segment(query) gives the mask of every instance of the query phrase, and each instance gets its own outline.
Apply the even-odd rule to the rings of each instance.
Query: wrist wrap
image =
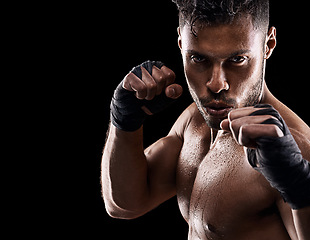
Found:
[[[279,138],[273,137],[261,137],[256,139],[257,147],[256,149],[247,149],[248,159],[252,167],[258,171],[269,181],[270,185],[279,191],[285,201],[290,205],[292,209],[299,209],[310,205],[310,164],[307,160],[303,159],[301,152],[297,145],[286,124],[280,115],[272,106],[260,104],[255,106],[255,108],[264,108],[250,114],[253,116],[258,115],[271,115],[277,118],[277,120],[272,118],[265,121],[261,124],[276,124],[283,132],[284,136]]]

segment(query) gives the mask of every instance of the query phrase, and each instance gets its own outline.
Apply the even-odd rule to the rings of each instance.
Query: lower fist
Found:
[[[283,125],[277,120],[282,117],[280,117],[279,113],[269,105],[264,105],[260,104],[253,107],[248,107],[236,109],[230,112],[228,118],[221,123],[221,127],[223,130],[230,131],[235,139],[240,145],[251,148],[256,148],[257,144],[256,139],[260,137],[283,137]]]
[[[234,137],[239,144],[249,147],[247,150],[248,160],[252,167],[258,171],[269,181],[270,185],[279,191],[285,201],[289,203],[292,209],[299,209],[310,205],[310,164],[307,160],[303,159],[301,152],[297,145],[286,124],[278,112],[270,105],[260,104],[250,108],[237,109],[229,114],[229,119],[223,121],[221,125],[224,130],[231,131]]]

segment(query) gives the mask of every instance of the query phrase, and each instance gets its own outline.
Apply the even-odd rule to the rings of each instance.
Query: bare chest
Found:
[[[249,165],[244,148],[238,145],[229,134],[224,135],[220,134],[212,146],[204,146],[205,142],[198,137],[184,142],[183,150],[181,151],[177,173],[177,192],[179,205],[184,218],[188,221],[193,230],[198,235],[203,235],[207,231],[219,231],[226,232],[225,227],[229,226],[234,229],[234,223],[247,220],[263,209],[266,208],[272,204],[272,190],[266,180]]]

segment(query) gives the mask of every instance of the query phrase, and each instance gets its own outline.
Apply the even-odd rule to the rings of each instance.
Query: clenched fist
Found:
[[[175,75],[173,71],[167,67],[162,62],[156,61],[147,61],[132,69],[130,73],[126,75],[122,82],[118,86],[115,91],[111,103],[111,120],[114,126],[125,131],[134,131],[140,128],[144,121],[147,115],[151,115],[161,111],[181,96],[183,90],[181,86],[177,84],[174,84],[175,79]]]
[[[230,111],[228,119],[222,121],[221,128],[226,131],[230,131],[237,142],[241,145],[247,147],[247,154],[248,160],[251,166],[262,174],[270,184],[273,187],[279,191],[285,201],[290,204],[292,209],[299,209],[310,205],[310,164],[302,155],[295,140],[285,122],[278,112],[270,105],[264,104],[260,104],[253,107],[242,108]]]
[[[251,148],[255,148],[257,146],[256,139],[260,137],[283,137],[283,128],[277,120],[277,118],[270,111],[269,105],[265,108],[258,110],[258,106],[264,107],[264,105],[257,105],[257,107],[248,107],[236,109],[230,112],[228,118],[222,121],[221,126],[223,130],[231,132],[234,138],[240,145]],[[257,112],[262,110],[265,111],[261,114],[257,114]]]

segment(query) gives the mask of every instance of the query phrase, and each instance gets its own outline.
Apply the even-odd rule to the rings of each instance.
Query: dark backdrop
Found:
[[[51,216],[58,216],[52,224],[47,224],[49,231],[61,236],[83,236],[87,239],[187,239],[187,223],[181,218],[175,197],[144,216],[135,220],[118,220],[110,218],[105,210],[100,188],[100,169],[101,155],[105,140],[109,119],[109,103],[115,87],[132,68],[146,60],[160,60],[176,72],[177,82],[187,89],[183,73],[182,61],[177,44],[177,32],[178,20],[176,6],[169,0],[152,1],[105,1],[99,4],[84,3],[62,6],[56,16],[57,22],[56,36],[50,35],[51,41],[61,48],[55,52],[60,54],[56,66],[62,73],[56,72],[53,84],[57,83],[57,91],[61,101],[61,108],[55,110],[55,119],[63,127],[59,136],[59,148],[67,151],[58,156],[59,160],[52,163],[57,172],[53,177],[64,176],[64,180],[60,184],[53,195],[55,206],[49,206]],[[308,51],[305,12],[301,6],[291,6],[283,2],[279,6],[272,0],[271,11],[271,24],[277,27],[278,45],[267,64],[266,81],[272,93],[301,117],[309,124],[310,120],[308,113]],[[184,95],[179,102],[170,109],[148,119],[145,125],[145,146],[166,135],[179,114],[192,102],[186,90]],[[60,21],[57,16],[61,14]]]

